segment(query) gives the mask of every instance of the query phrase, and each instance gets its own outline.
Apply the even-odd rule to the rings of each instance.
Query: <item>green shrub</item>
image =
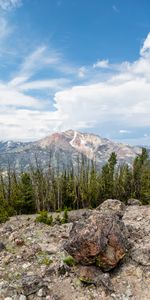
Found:
[[[61,225],[62,224],[68,223],[68,210],[66,207],[63,214],[63,217],[61,221]]]
[[[63,210],[60,208],[59,208],[55,211],[58,213],[59,213]]]
[[[63,262],[69,266],[74,266],[76,263],[73,257],[72,256],[68,256],[64,258],[63,261]]]
[[[45,252],[43,251],[39,251],[36,255],[38,263],[42,265],[44,265],[49,266],[52,262],[53,264],[53,261],[49,255]]]
[[[53,221],[52,215],[48,216],[48,212],[46,211],[41,211],[40,213],[39,211],[39,216],[36,217],[36,222],[38,222],[43,223],[48,225],[52,225]]]
[[[52,225],[53,223],[53,219],[52,215],[48,216],[47,219],[46,224],[48,225]]]
[[[9,216],[6,210],[1,208],[0,209],[0,223],[5,223],[9,218]]]
[[[55,223],[59,225],[61,224],[61,219],[59,213],[55,219]]]

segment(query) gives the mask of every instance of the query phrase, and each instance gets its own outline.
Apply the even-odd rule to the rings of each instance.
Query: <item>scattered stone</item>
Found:
[[[24,295],[20,295],[19,300],[26,300],[28,298]]]
[[[31,265],[31,263],[29,262],[25,263],[22,265],[23,270],[24,269],[28,269]]]
[[[113,290],[113,288],[110,279],[109,273],[104,273],[98,268],[94,266],[83,266],[79,268],[79,277],[80,281],[86,284],[93,284],[97,286],[103,285],[106,289],[107,290],[112,292]]]
[[[27,216],[12,217],[4,224],[0,224],[0,230],[1,242],[5,245],[6,250],[0,252],[0,300],[45,300],[95,300],[99,299],[106,300],[133,300],[138,299],[149,300],[150,290],[149,282],[150,274],[150,206],[129,205],[124,208],[111,209],[110,201],[113,201],[112,205],[117,207],[118,201],[111,199],[100,205],[99,210],[85,210],[73,211],[68,213],[72,219],[71,223],[49,227],[43,224],[38,224],[34,223],[36,215],[30,216],[29,220]],[[80,236],[83,230],[85,235],[85,228],[87,228],[87,241],[96,243],[90,248],[90,251],[97,249],[97,240],[102,248],[101,256],[106,252],[108,261],[110,253],[114,253],[120,249],[122,244],[119,239],[123,234],[123,242],[127,232],[127,237],[130,247],[126,256],[117,266],[109,272],[103,272],[102,269],[94,265],[86,265],[76,264],[72,266],[67,266],[62,260],[68,256],[63,247],[65,240],[70,239],[70,232],[80,223],[81,233],[78,229],[76,236]],[[21,239],[25,241],[25,244],[21,246],[16,245],[16,239]],[[47,254],[46,250],[57,246],[57,251],[53,251],[53,254]],[[39,257],[46,257],[45,264],[39,263]],[[79,280],[80,277],[88,281],[85,285]],[[96,258],[88,256],[88,260],[92,263]],[[53,261],[49,266],[47,263],[47,258]],[[43,253],[40,245],[45,245],[45,250]],[[87,246],[84,251],[87,256]],[[89,285],[91,279],[92,285]],[[101,225],[101,229],[97,230]],[[122,213],[117,213],[122,210]],[[122,235],[120,237],[120,230]]]
[[[13,231],[12,227],[10,225],[6,225],[5,227],[4,225],[4,232],[9,232],[9,233]]]
[[[42,288],[37,292],[37,296],[40,297],[45,297],[46,295],[46,290],[45,292],[44,288]]]
[[[127,204],[130,205],[135,206],[133,205],[138,205],[138,206],[142,205],[141,201],[137,199],[131,198],[132,199],[128,199]]]
[[[61,263],[58,268],[58,275],[63,276],[61,275],[65,275],[65,274],[70,272],[71,269],[67,264]]]
[[[41,247],[41,251],[42,251],[50,255],[52,254],[56,254],[58,250],[58,245],[44,244],[40,244],[39,246]]]
[[[0,252],[6,249],[5,245],[1,242],[0,243]]]
[[[15,239],[15,242],[17,246],[23,246],[24,244],[24,240],[22,239]]]
[[[42,288],[44,284],[42,278],[38,276],[35,275],[31,276],[24,276],[22,279],[21,284],[24,296],[28,296],[37,292],[41,288]]]

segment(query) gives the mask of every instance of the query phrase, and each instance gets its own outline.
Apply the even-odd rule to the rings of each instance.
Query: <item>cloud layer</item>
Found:
[[[22,2],[22,0],[0,0],[0,8],[6,11],[12,9],[13,8],[17,8],[17,7],[21,6]]]
[[[83,66],[75,65],[66,61],[62,53],[56,49],[46,44],[39,45],[29,53],[20,58],[20,63],[16,70],[5,79],[0,76],[0,139],[34,140],[43,137],[51,132],[58,130],[76,129],[94,131],[107,137],[125,139],[132,138],[132,132],[142,132],[136,138],[134,142],[138,144],[142,141],[148,141],[150,125],[150,36],[149,33],[139,52],[139,58],[133,62],[126,61],[119,64],[112,64],[108,59],[96,60],[91,65]],[[8,35],[13,31],[6,17],[0,17],[0,45],[6,44]],[[22,4],[21,1],[14,0],[0,1],[0,6],[4,11]],[[3,62],[7,61],[12,58],[11,53],[3,58]],[[0,57],[5,54],[0,52]]]

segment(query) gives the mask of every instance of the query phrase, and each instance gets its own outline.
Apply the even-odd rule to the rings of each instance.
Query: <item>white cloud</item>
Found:
[[[150,33],[149,33],[145,41],[144,42],[143,47],[141,49],[140,54],[143,56],[148,56],[146,55],[150,56]]]
[[[10,32],[10,27],[8,26],[8,22],[7,21],[4,17],[0,17],[0,40],[7,37]]]
[[[13,9],[11,8],[16,8],[22,5],[22,0],[0,0],[0,8],[7,11],[8,10]]]
[[[0,108],[7,107],[26,107],[37,108],[37,107],[41,108],[42,106],[40,102],[40,100],[34,98],[34,97],[18,92],[20,91],[11,87],[7,84],[4,84],[0,83]]]
[[[149,56],[141,54],[143,55],[136,61],[132,63],[122,63],[118,68],[118,74],[112,74],[111,78],[99,83],[80,86],[75,86],[70,89],[56,93],[55,98],[55,106],[60,116],[64,114],[67,118],[61,123],[64,129],[72,127],[73,128],[78,128],[80,123],[84,121],[84,127],[89,127],[89,125],[98,128],[103,128],[105,123],[111,132],[113,123],[116,126],[121,127],[128,126],[126,127],[137,128],[146,126],[150,126],[150,61]],[[149,38],[149,34],[142,49],[146,49],[148,52]]]
[[[36,90],[49,89],[56,90],[65,88],[66,85],[67,87],[70,82],[68,79],[60,78],[58,79],[40,80],[28,82],[18,86],[19,90],[25,91],[30,90]]]
[[[98,60],[94,65],[93,63],[93,68],[109,68],[109,60]]]
[[[122,129],[118,131],[122,134],[131,133],[131,131],[129,130]]]
[[[111,64],[111,72],[108,77],[99,79],[99,74],[104,74],[103,69],[109,66],[109,60],[99,61],[93,66],[73,67],[69,64],[65,64],[61,54],[57,51],[49,49],[45,46],[41,46],[28,56],[22,64],[18,73],[7,83],[1,82],[0,85],[0,139],[5,138],[28,139],[39,138],[55,130],[96,128],[97,133],[107,128],[109,135],[114,130],[123,134],[139,128],[150,128],[150,54],[149,56],[150,47],[149,43],[150,35],[148,35],[140,51],[139,59],[133,62],[123,62],[120,64]],[[58,72],[57,78],[43,78],[36,80],[30,79],[36,72],[46,68],[53,69]],[[46,90],[52,90],[54,97],[52,105],[52,98],[44,101],[33,95],[32,90],[40,92]],[[91,76],[87,81],[87,74]],[[74,86],[73,82],[80,82]],[[80,86],[81,81],[77,76],[83,79]],[[72,88],[69,87],[72,80]],[[72,73],[72,77],[67,75]],[[63,72],[63,76],[59,75]],[[82,73],[86,75],[82,77]]]
[[[79,78],[84,78],[87,72],[87,68],[83,66],[84,67],[79,68],[78,75]]]

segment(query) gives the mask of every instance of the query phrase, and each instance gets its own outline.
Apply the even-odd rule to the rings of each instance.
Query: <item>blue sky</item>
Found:
[[[60,131],[72,129],[96,133],[108,138],[132,144],[150,144],[150,29],[150,0],[144,0],[67,0],[0,0],[0,139],[33,140],[41,138],[55,131]]]

